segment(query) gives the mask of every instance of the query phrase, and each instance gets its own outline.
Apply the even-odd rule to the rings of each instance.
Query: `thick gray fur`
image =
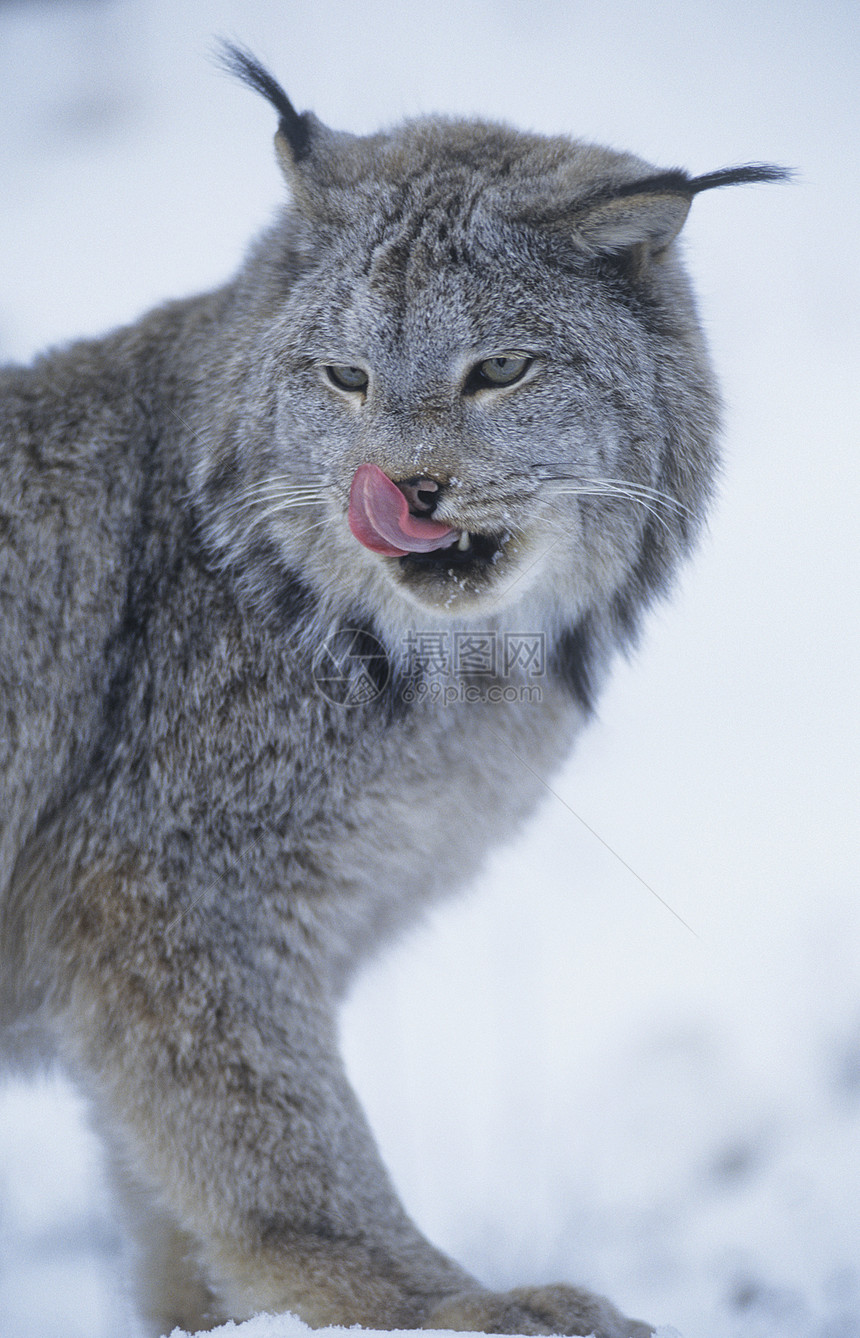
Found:
[[[564,1285],[491,1293],[425,1240],[401,1209],[337,1056],[337,1005],[362,962],[433,900],[463,884],[536,805],[545,779],[566,755],[617,648],[629,644],[645,606],[667,586],[698,531],[714,479],[717,396],[688,285],[673,245],[697,186],[621,153],[486,123],[426,118],[365,139],[331,132],[306,113],[291,145],[282,99],[278,151],[291,201],[220,291],[167,305],[100,340],[77,343],[0,375],[0,919],[6,1051],[56,1054],[90,1099],[139,1250],[140,1306],[153,1334],[290,1309],[312,1324],[646,1335],[603,1299]],[[395,481],[423,475],[442,484],[436,518],[488,539],[485,556],[458,565],[378,556],[353,539],[346,521],[351,478],[360,463],[375,463]],[[428,656],[429,633],[542,636],[547,671],[522,664],[492,678]],[[358,651],[382,643],[384,657],[347,659],[350,693],[370,665],[368,700],[350,706],[320,687],[322,646],[356,628]],[[482,361],[514,351],[533,359],[521,381],[498,389],[474,381]],[[332,385],[324,365],[361,366],[370,378],[364,392]]]

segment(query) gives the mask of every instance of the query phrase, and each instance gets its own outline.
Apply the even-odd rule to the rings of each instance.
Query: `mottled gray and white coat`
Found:
[[[0,375],[0,1011],[9,1056],[56,1055],[89,1096],[138,1252],[140,1309],[154,1335],[266,1311],[292,1310],[313,1324],[645,1335],[603,1299],[566,1285],[491,1293],[423,1238],[398,1202],[336,1052],[337,1006],[359,965],[432,900],[464,883],[531,810],[582,724],[616,649],[630,643],[644,608],[668,583],[699,528],[715,469],[716,394],[693,303],[673,242],[697,190],[769,175],[755,167],[696,179],[577,141],[523,134],[496,124],[428,118],[364,139],[334,132],[294,110],[270,76],[236,50],[231,62],[281,113],[277,144],[291,199],[234,279],[216,292],[167,305],[102,339],[73,344]],[[359,543],[349,526],[351,480],[370,463],[414,499],[414,479],[433,489],[433,517],[462,536],[449,550],[385,557]],[[419,650],[467,632],[540,636],[546,663],[472,676]],[[346,701],[320,683],[328,644],[344,673],[373,686]]]

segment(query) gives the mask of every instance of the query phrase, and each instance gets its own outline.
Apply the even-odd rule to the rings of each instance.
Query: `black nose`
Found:
[[[421,476],[417,476],[395,483],[406,498],[413,513],[426,515],[432,513],[440,500],[441,492],[441,486],[438,481]]]

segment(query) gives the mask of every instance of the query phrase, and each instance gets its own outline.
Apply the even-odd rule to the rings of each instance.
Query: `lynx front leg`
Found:
[[[221,911],[177,913],[177,899],[123,871],[79,884],[76,901],[82,907],[62,951],[77,963],[68,1006],[58,1021],[65,1049],[91,1095],[116,1157],[154,1205],[153,1221],[173,1223],[185,1256],[198,1259],[215,1300],[214,1313],[241,1320],[259,1311],[293,1311],[314,1325],[357,1323],[380,1328],[418,1326],[437,1302],[477,1286],[465,1272],[430,1245],[410,1222],[398,1201],[337,1055],[334,1016],[323,984],[324,960],[314,947],[307,924],[265,935],[252,910],[231,920]],[[170,1295],[179,1264],[156,1242],[149,1248],[147,1266],[165,1275],[150,1291]]]
[[[169,1213],[154,1201],[152,1192],[130,1176],[126,1158],[114,1158],[111,1177],[118,1203],[122,1210],[122,1224],[130,1237],[133,1290],[139,1316],[150,1335],[167,1335],[178,1327],[190,1333],[210,1330],[228,1319],[214,1295],[200,1263],[200,1242],[181,1229]]]
[[[145,1187],[184,1258],[172,1259],[165,1234],[149,1251],[150,1267],[162,1269],[150,1314],[175,1313],[176,1277],[205,1316],[244,1319],[260,1311],[293,1311],[314,1326],[356,1324],[376,1328],[443,1327],[517,1333],[597,1333],[602,1338],[640,1338],[650,1330],[627,1321],[604,1300],[564,1287],[491,1294],[420,1235],[397,1199],[337,1055],[332,1010],[321,980],[323,969],[305,924],[291,943],[264,938],[251,917],[243,923],[171,911],[176,902],[119,880],[103,902],[90,887],[75,944],[79,969],[62,1025],[71,1055],[91,1092],[128,1176]]]

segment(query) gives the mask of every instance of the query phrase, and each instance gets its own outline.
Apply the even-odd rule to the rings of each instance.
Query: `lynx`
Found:
[[[695,177],[574,140],[521,133],[499,124],[428,117],[365,138],[328,130],[312,113],[298,114],[277,82],[246,50],[229,46],[223,60],[277,110],[276,148],[290,200],[232,280],[216,292],[168,304],[99,340],[74,343],[0,377],[0,888],[4,1051],[56,1057],[88,1096],[139,1257],[139,1308],[153,1335],[290,1310],[311,1324],[639,1337],[652,1331],[586,1290],[564,1284],[491,1292],[427,1241],[402,1209],[337,1055],[337,1008],[361,964],[429,904],[470,879],[486,854],[529,814],[587,718],[616,652],[632,644],[642,615],[694,544],[713,485],[719,399],[675,240],[696,193],[733,183],[778,180],[783,170],[755,164]]]

